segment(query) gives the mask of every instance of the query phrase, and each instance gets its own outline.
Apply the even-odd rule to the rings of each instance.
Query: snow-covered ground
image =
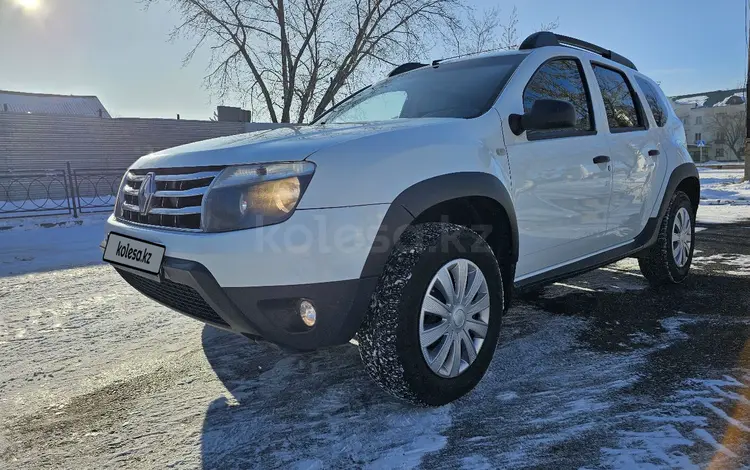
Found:
[[[100,265],[103,217],[85,218],[81,225],[46,228],[33,221],[0,234],[0,468],[95,468],[121,466],[137,468],[531,468],[747,468],[750,463],[750,264],[750,207],[737,205],[700,207],[695,271],[684,286],[661,291],[648,288],[633,259],[551,286],[538,297],[525,298],[506,316],[501,342],[487,376],[473,393],[451,405],[436,409],[417,409],[393,400],[368,379],[353,345],[305,354],[293,353],[210,328],[159,306],[128,287],[109,266]],[[706,220],[717,222],[745,221],[735,225],[708,225]]]
[[[108,214],[96,214],[74,219],[70,217],[53,217],[17,219],[3,223],[10,229],[0,230],[0,276],[96,264],[101,263],[101,253],[98,248],[104,237],[104,223]]]
[[[701,204],[743,204],[750,205],[750,181],[741,181],[745,172],[741,169],[718,169],[700,168],[699,173],[701,184]],[[750,207],[747,208],[748,212],[750,212]]]

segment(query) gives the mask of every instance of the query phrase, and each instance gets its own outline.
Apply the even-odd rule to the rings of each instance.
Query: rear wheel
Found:
[[[684,281],[689,272],[693,256],[695,236],[695,211],[687,194],[677,190],[670,200],[670,204],[660,227],[657,243],[639,255],[639,265],[642,273],[652,285],[678,284]]]
[[[389,259],[375,292],[365,320],[357,336],[361,356],[366,369],[375,381],[396,397],[418,404],[436,406],[448,403],[471,391],[484,375],[491,361],[498,339],[504,303],[501,272],[492,250],[478,234],[462,226],[443,223],[427,223],[411,227],[404,233]]]

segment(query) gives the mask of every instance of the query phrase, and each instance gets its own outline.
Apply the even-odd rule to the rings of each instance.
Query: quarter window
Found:
[[[667,111],[662,101],[659,96],[659,94],[652,84],[646,80],[640,77],[635,77],[638,84],[646,97],[646,100],[652,113],[657,126],[662,127],[666,124],[667,116]]]
[[[524,111],[528,113],[536,101],[540,99],[549,99],[565,101],[570,103],[575,107],[577,117],[575,129],[581,131],[590,131],[594,129],[593,124],[590,99],[586,87],[579,62],[574,59],[556,59],[546,63],[539,68],[529,82],[523,94]]]
[[[592,66],[600,88],[606,111],[610,130],[617,131],[630,130],[645,127],[641,115],[638,110],[636,105],[637,101],[635,97],[632,89],[629,85],[625,76],[620,72],[593,63]]]

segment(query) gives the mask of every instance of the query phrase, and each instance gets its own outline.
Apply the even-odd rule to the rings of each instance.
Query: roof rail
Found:
[[[392,77],[412,70],[423,67],[428,66],[425,64],[414,62],[407,62],[397,67],[391,71],[388,75],[388,77]]]
[[[549,46],[568,46],[596,53],[606,58],[630,68],[637,70],[632,61],[608,49],[603,48],[597,45],[571,37],[561,35],[546,31],[531,34],[525,39],[519,47],[520,50],[534,49]]]

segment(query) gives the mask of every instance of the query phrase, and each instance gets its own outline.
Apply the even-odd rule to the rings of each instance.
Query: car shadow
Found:
[[[201,449],[203,468],[267,468],[293,465],[303,468],[323,466],[335,454],[337,461],[356,467],[367,464],[390,467],[394,461],[400,465],[410,459],[418,463],[422,453],[439,447],[444,439],[438,432],[448,420],[448,410],[416,408],[400,402],[388,395],[366,376],[356,346],[346,345],[305,353],[293,352],[268,343],[251,341],[241,336],[206,326],[201,335],[206,357],[216,375],[226,389],[226,393],[212,402],[207,409],[202,429]]]

